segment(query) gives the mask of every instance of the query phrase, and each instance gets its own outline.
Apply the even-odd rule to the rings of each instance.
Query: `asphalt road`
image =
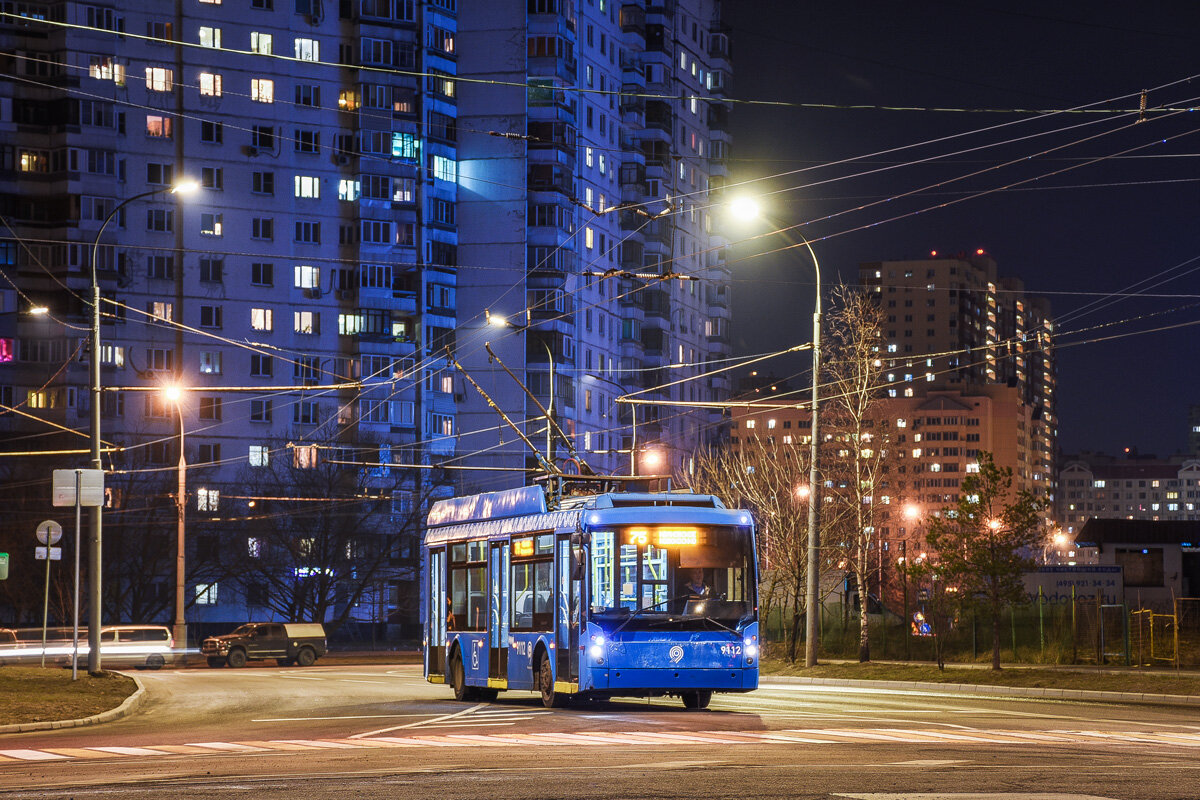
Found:
[[[225,798],[236,794],[272,798],[805,798],[1044,798],[1200,798],[1200,722],[1195,709],[1056,702],[771,682],[749,695],[718,695],[708,711],[688,712],[674,699],[601,703],[549,712],[532,693],[513,693],[492,704],[454,702],[447,687],[425,684],[417,667],[369,665],[302,669],[188,670],[139,673],[149,695],[136,715],[103,726],[0,736],[0,798],[115,797]]]

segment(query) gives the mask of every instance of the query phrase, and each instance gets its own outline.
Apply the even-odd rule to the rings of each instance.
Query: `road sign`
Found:
[[[9,553],[0,553],[0,580],[5,580],[8,578],[9,560]]]
[[[36,530],[36,536],[38,541],[43,545],[55,545],[60,541],[62,534],[62,529],[60,524],[52,520],[46,520],[39,524]]]
[[[76,481],[79,481],[79,505],[87,507],[104,505],[104,471],[95,469],[53,469],[52,506],[72,506],[76,504]]]
[[[62,557],[62,548],[58,547],[35,547],[35,560],[47,560],[47,555],[51,561],[61,561]]]

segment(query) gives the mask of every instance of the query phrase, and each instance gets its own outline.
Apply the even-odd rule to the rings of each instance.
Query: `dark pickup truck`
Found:
[[[207,638],[202,642],[201,651],[210,667],[230,666],[236,668],[244,666],[249,659],[273,659],[281,666],[296,664],[310,667],[318,658],[326,653],[326,640],[323,626],[318,623],[250,623],[241,626],[229,634]]]

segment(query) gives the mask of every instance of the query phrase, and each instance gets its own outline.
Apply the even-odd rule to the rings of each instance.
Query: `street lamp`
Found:
[[[631,477],[636,477],[638,473],[637,468],[637,415],[636,411],[637,407],[635,404],[630,404],[631,418],[630,470]],[[604,382],[618,389],[624,394],[628,391],[625,387],[612,380],[596,375],[588,374],[584,377]],[[620,419],[619,405],[617,418],[619,425]]]
[[[808,251],[813,263],[815,278],[815,291],[813,321],[811,401],[810,487],[806,572],[806,626],[805,667],[815,666],[817,662],[818,619],[817,614],[819,567],[818,561],[819,547],[819,431],[818,420],[821,328],[821,274],[818,259],[809,241],[792,228],[793,233],[801,241],[797,244],[790,244],[789,248],[803,245]],[[739,197],[731,202],[730,211],[740,219],[746,221],[758,218],[761,214],[757,201],[748,197]]]
[[[101,383],[100,354],[101,348],[100,325],[101,320],[100,291],[98,276],[98,254],[101,238],[109,223],[127,206],[136,201],[163,193],[189,194],[200,186],[195,180],[186,180],[176,184],[137,194],[117,204],[104,219],[92,244],[90,256],[91,309],[90,354],[89,368],[91,405],[90,444],[91,467],[96,470],[103,470],[101,455]],[[89,519],[89,544],[88,561],[89,577],[88,672],[96,675],[101,669],[100,637],[101,619],[101,558],[102,504],[91,508]]]
[[[187,649],[186,626],[184,613],[186,596],[185,565],[186,482],[185,433],[182,402],[184,395],[184,390],[177,385],[167,387],[164,391],[164,397],[175,405],[179,423],[179,458],[177,468],[176,508],[177,514],[177,541],[175,587],[175,612],[172,633],[176,648]]]
[[[549,368],[549,394],[546,409],[546,458],[548,463],[553,463],[554,459],[552,430],[553,426],[552,418],[554,399],[554,363],[552,350],[547,342],[542,338],[535,339],[541,344],[547,353]],[[486,310],[485,313],[488,324],[495,327],[508,328],[527,333],[531,326],[528,317],[528,310],[526,324],[522,325],[517,324],[502,316],[491,314],[490,310]]]

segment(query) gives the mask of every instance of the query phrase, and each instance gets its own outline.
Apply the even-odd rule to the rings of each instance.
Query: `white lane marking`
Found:
[[[352,735],[353,736],[347,737],[352,739],[369,737],[398,730],[417,727],[429,723],[438,722],[463,716],[483,708],[487,708],[487,703],[481,703],[451,714],[438,716],[425,722],[420,721]]]
[[[453,727],[457,728],[468,727],[508,727],[512,725],[512,722],[452,722],[447,722],[429,723],[420,727],[420,729],[431,728],[442,728]]]
[[[356,679],[340,678],[340,682],[364,683],[373,684],[387,684],[390,683],[386,681],[372,680],[360,680]]]
[[[325,681],[330,680],[326,678],[307,676],[285,674],[281,674],[276,676],[281,679],[318,681]]]
[[[272,743],[291,744],[318,748],[337,749],[359,749],[359,746],[354,744],[324,740],[271,740]]]
[[[12,750],[0,750],[0,756],[6,756],[10,758],[28,761],[59,760],[68,759],[68,756],[36,750],[24,749],[14,749]]]
[[[368,715],[330,716],[325,716],[290,718],[270,718],[252,719],[251,722],[285,722],[308,721],[350,720],[359,719],[371,719],[421,717],[427,717],[431,715],[427,714],[413,714],[390,714]]]

